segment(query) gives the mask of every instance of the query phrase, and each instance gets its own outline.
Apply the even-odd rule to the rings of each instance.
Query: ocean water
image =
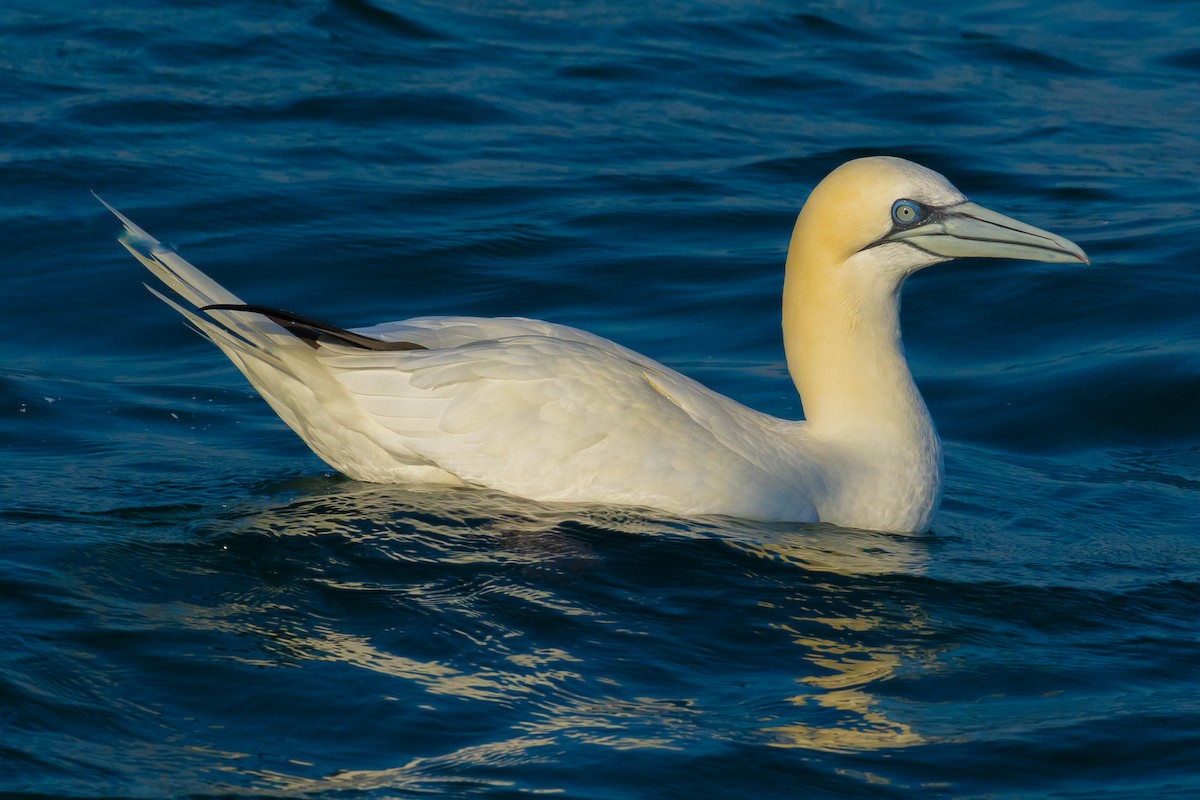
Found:
[[[5,797],[970,798],[1194,798],[1200,788],[1200,5],[1165,1],[942,4],[730,2],[429,3],[368,0],[9,2],[0,7],[0,218],[5,232],[0,373],[0,794]],[[225,359],[139,286],[148,276],[113,240],[119,228],[88,192],[94,190],[244,297],[352,326],[422,314],[522,314],[585,327],[646,353],[748,404],[785,417],[801,414],[778,341],[779,293],[790,225],[812,185],[840,161],[874,152],[908,157],[943,172],[973,200],[1074,239],[1093,257],[1090,268],[996,261],[939,265],[908,282],[902,318],[910,361],[946,444],[946,500],[928,535],[898,536],[809,525],[675,517],[644,509],[546,506],[482,491],[369,486],[332,474],[269,410]]]

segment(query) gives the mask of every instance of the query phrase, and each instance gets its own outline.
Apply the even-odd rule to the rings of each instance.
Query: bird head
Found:
[[[830,173],[812,192],[798,218],[792,245],[797,261],[813,260],[828,269],[851,269],[865,273],[861,277],[899,286],[908,275],[925,267],[959,257],[1003,258],[1066,263],[1089,263],[1086,255],[1076,244],[1064,238],[972,203],[941,174],[911,162],[893,157],[869,157],[850,161]]]

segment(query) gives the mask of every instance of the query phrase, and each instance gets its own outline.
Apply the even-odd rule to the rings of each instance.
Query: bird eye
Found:
[[[915,222],[920,218],[921,214],[920,208],[913,201],[901,199],[895,202],[892,207],[892,215],[893,219],[897,224],[906,225]]]

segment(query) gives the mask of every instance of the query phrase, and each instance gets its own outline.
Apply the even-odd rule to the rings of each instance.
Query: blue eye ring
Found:
[[[922,210],[915,202],[906,199],[902,199],[897,201],[893,204],[891,212],[892,218],[896,224],[903,225],[908,225],[916,222],[920,220],[923,214]]]

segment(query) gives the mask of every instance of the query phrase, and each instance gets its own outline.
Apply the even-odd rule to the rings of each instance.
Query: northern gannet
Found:
[[[822,521],[845,527],[894,532],[926,531],[941,499],[942,445],[904,357],[899,320],[900,291],[906,278],[921,268],[962,256],[1089,263],[1084,251],[1068,240],[975,205],[935,171],[894,157],[868,157],[844,163],[815,187],[798,215],[786,258],[782,326],[788,369],[801,398],[805,420],[784,420],[750,409],[651,359],[601,337],[567,326],[523,318],[423,317],[347,330],[276,309],[246,304],[104,202],[126,227],[119,241],[191,309],[148,287],[225,353],[283,420],[331,467],[358,481],[484,486],[536,500],[649,506],[684,515],[716,514],[766,520]]]

